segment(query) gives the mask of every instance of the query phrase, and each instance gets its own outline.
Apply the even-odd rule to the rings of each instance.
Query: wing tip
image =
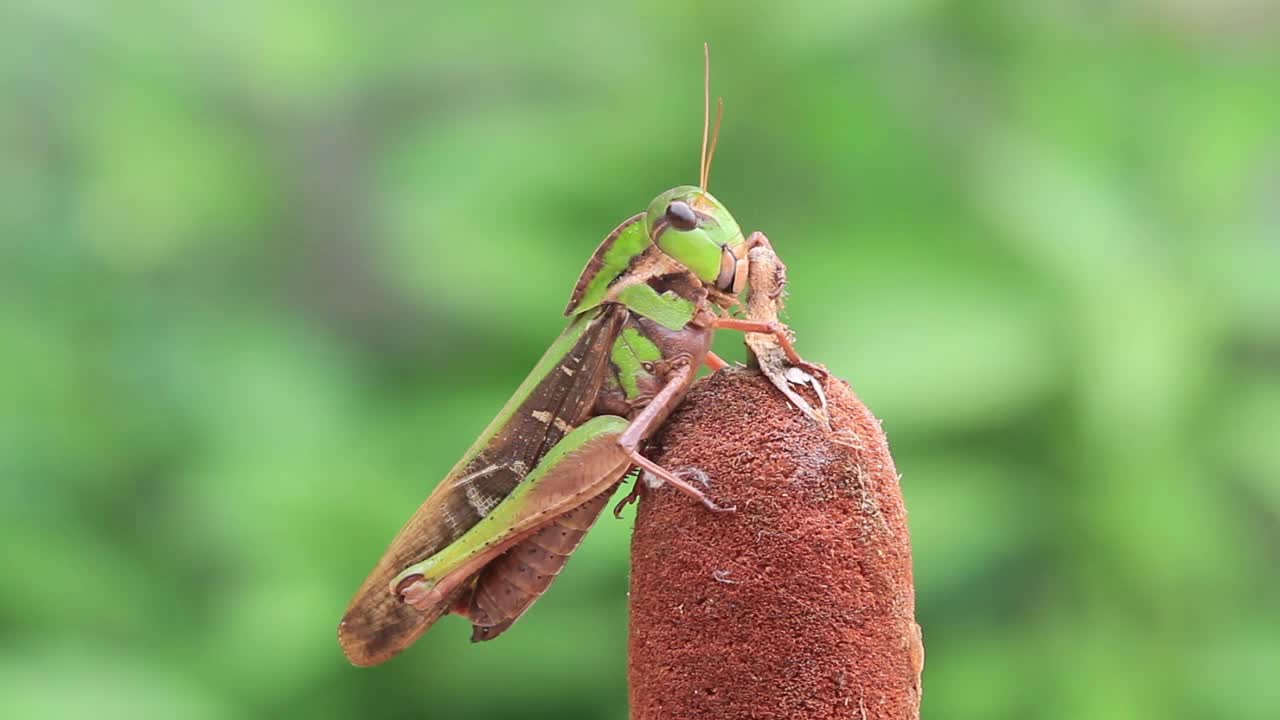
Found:
[[[393,607],[380,607],[381,612],[372,611],[360,603],[354,603],[343,616],[337,627],[337,639],[347,659],[357,667],[369,667],[379,665],[397,656],[411,645],[444,614],[445,607],[438,607],[424,613],[396,601]]]
[[[337,638],[345,656],[352,665],[359,667],[370,667],[378,665],[389,659],[395,653],[389,654],[370,651],[370,644],[359,639],[362,634],[349,632],[352,624],[352,617],[348,614],[343,617],[337,628]]]

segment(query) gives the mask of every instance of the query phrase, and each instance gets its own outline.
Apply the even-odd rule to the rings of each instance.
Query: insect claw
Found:
[[[644,470],[663,480],[677,490],[699,501],[706,507],[714,512],[732,512],[737,508],[723,508],[710,499],[706,494],[679,476],[683,473],[674,473],[659,466],[635,451],[631,451],[630,455],[633,462]]]
[[[639,476],[634,480],[632,490],[616,504],[613,510],[613,514],[616,519],[622,519],[622,511],[629,505],[638,501],[644,492],[645,484]]]
[[[613,509],[613,515],[615,519],[622,520],[622,513],[626,506],[633,502],[634,492],[630,493],[617,503]]]
[[[682,479],[691,479],[696,481],[704,487],[710,488],[710,478],[705,472],[693,467],[684,468],[673,473]]]
[[[736,506],[724,507],[718,505],[707,497],[703,502],[704,506],[713,512],[718,513],[733,513],[737,511]]]

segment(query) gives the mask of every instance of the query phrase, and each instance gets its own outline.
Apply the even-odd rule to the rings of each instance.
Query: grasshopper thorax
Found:
[[[696,186],[680,186],[662,193],[651,202],[645,214],[645,229],[652,243],[668,256],[680,263],[704,282],[726,292],[734,292],[735,269],[745,250],[744,239],[739,225],[730,213],[715,197]]]

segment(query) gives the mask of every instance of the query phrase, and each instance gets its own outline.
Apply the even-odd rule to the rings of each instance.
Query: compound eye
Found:
[[[682,201],[673,201],[667,207],[665,213],[665,217],[672,226],[681,231],[687,231],[695,229],[698,225],[698,219],[696,214],[688,204]]]

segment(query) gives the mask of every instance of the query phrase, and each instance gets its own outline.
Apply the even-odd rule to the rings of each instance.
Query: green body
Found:
[[[659,195],[646,212],[624,221],[597,249],[578,281],[566,311],[571,321],[505,406],[397,536],[352,601],[338,631],[347,656],[358,665],[378,664],[402,650],[446,612],[464,614],[476,625],[475,639],[490,639],[505,630],[542,593],[599,514],[609,492],[631,468],[637,439],[628,431],[650,401],[672,383],[662,407],[649,411],[645,427],[664,420],[693,377],[691,372],[672,374],[673,366],[700,365],[709,349],[713,291],[723,301],[731,271],[744,254],[741,229],[719,202],[696,187],[683,186]],[[671,203],[684,203],[680,213],[672,214]],[[696,227],[689,227],[690,209],[697,217]]]

